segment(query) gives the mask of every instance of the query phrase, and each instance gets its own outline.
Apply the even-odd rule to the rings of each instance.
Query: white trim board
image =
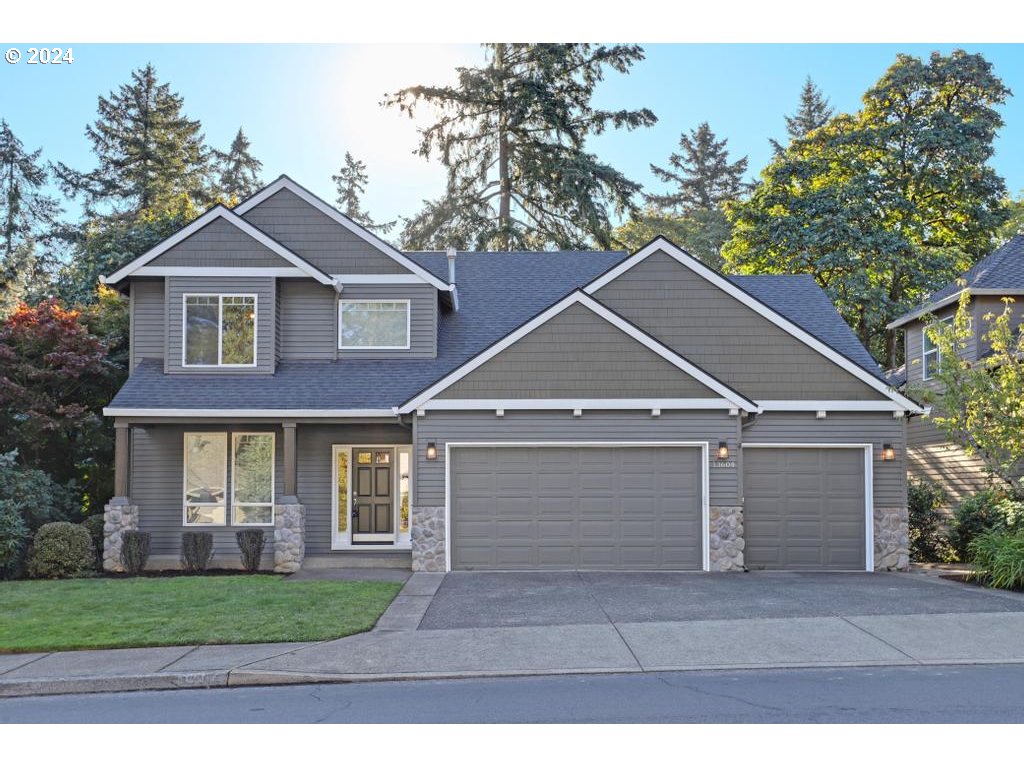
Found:
[[[309,277],[308,272],[295,267],[174,267],[143,266],[131,273],[137,277],[164,277],[173,276],[222,277],[226,276],[259,277]]]
[[[862,449],[864,453],[865,511],[865,571],[874,572],[874,528],[873,524],[874,506],[874,474],[873,470],[874,450],[874,444],[870,443],[787,443],[745,442],[740,444],[740,450],[751,449]],[[744,498],[744,510],[746,506]]]
[[[723,398],[717,399],[684,398],[680,399],[660,398],[614,398],[607,399],[433,399],[418,407],[425,411],[483,410],[586,410],[709,410],[730,409],[736,407],[731,401]]]
[[[866,401],[850,400],[822,401],[802,400],[763,400],[758,403],[763,411],[820,411],[818,410],[841,412],[881,412],[904,413],[906,409],[890,400]]]
[[[542,312],[402,405],[398,410],[403,414],[420,408],[440,393],[531,332],[570,307],[579,304],[590,310],[716,393],[729,402],[730,406],[753,412],[759,412],[757,404],[731,389],[706,372],[656,340],[642,330],[578,289]]]
[[[424,284],[428,282],[417,274],[335,274],[330,274],[334,280],[342,285],[362,285],[366,284],[377,285],[389,285]]]
[[[451,289],[449,285],[410,259],[398,250],[371,232],[360,226],[326,202],[285,175],[282,176],[234,208],[239,217],[279,192],[286,189],[346,229],[439,290],[447,292]]]
[[[709,443],[705,441],[482,441],[455,441],[444,443],[445,463],[445,542],[451,542],[451,448],[534,447],[625,447],[685,447],[700,448],[702,455],[702,509],[701,516],[702,538],[702,571],[710,571],[710,480]],[[445,571],[450,573],[452,546],[445,546]]]
[[[218,204],[125,266],[108,276],[100,276],[100,281],[105,284],[114,284],[119,282],[217,219],[223,219],[299,269],[305,275],[313,278],[325,285],[333,285],[331,277],[315,267],[274,239],[222,205]]]
[[[655,253],[662,252],[725,292],[869,386],[900,405],[900,409],[921,414],[922,408],[867,371],[742,289],[686,252],[663,237],[659,237],[582,288],[588,294],[594,293]]]

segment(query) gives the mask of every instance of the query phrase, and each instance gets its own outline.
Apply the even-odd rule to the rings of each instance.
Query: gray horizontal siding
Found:
[[[283,447],[280,430],[273,425],[213,425],[191,426],[166,425],[137,427],[132,428],[130,492],[133,502],[139,506],[139,530],[151,533],[151,554],[180,556],[181,534],[189,530],[213,533],[215,557],[231,558],[239,553],[235,533],[251,527],[221,526],[183,526],[184,467],[183,466],[184,432],[228,432],[232,431],[275,432],[275,499],[283,493]],[[273,526],[261,526],[267,540],[262,568],[272,568]],[[228,451],[228,497],[230,501],[231,475],[229,434]],[[231,516],[229,507],[226,519],[230,522]]]
[[[306,510],[306,555],[327,554],[331,552],[332,509],[334,489],[332,485],[332,446],[368,444],[411,445],[411,430],[394,424],[350,425],[314,425],[300,424],[297,428],[297,490],[299,498]]]
[[[130,365],[132,369],[142,359],[163,359],[165,346],[165,327],[164,282],[162,278],[155,279],[133,279],[130,284],[131,327],[130,348],[131,346]]]
[[[525,336],[443,392],[439,398],[652,398],[661,397],[684,398],[716,398],[717,394],[584,306],[575,304]]]
[[[539,442],[554,441],[707,441],[716,449],[719,440],[727,440],[732,451],[736,451],[737,418],[728,416],[725,411],[663,412],[660,417],[652,417],[649,412],[585,412],[579,417],[562,411],[546,413],[534,412],[509,412],[502,418],[491,412],[428,412],[424,417],[417,417],[413,503],[423,506],[442,506],[445,502],[445,447],[448,441],[496,442],[505,441]],[[735,505],[738,495],[736,468],[710,468],[710,504],[715,505]],[[438,445],[438,459],[425,459],[426,444],[431,441]]]
[[[943,507],[950,510],[966,497],[971,496],[991,486],[991,482],[986,474],[983,462],[976,456],[968,456],[961,446],[951,442],[931,420],[917,416],[909,421],[907,429],[908,448],[907,455],[908,474],[910,478],[937,484],[946,491],[947,499]]]
[[[278,325],[280,337],[279,359],[335,359],[337,330],[336,307],[337,295],[334,289],[311,280],[281,280],[278,284]]]
[[[979,296],[974,299],[974,314],[976,321],[976,353],[979,358],[991,353],[991,344],[983,337],[988,333],[991,323],[991,319],[986,319],[987,315],[1001,315],[1006,307],[1001,296]],[[1011,314],[1011,326],[1019,326],[1024,310],[1024,295],[1018,294],[1009,296],[1015,300],[1010,306]]]
[[[825,419],[817,419],[814,412],[768,413],[758,415],[754,423],[742,429],[743,443],[869,443],[873,444],[874,502],[877,508],[906,506],[906,426],[903,419],[893,418],[892,413],[829,413]],[[882,445],[890,442],[896,450],[896,460],[883,463],[880,457]]]
[[[329,274],[402,274],[410,271],[288,190],[282,190],[242,215],[245,219]]]
[[[227,375],[262,373],[273,373],[275,366],[275,328],[276,282],[274,277],[167,277],[167,344],[168,354],[165,363],[165,372],[173,374],[182,373],[195,373]],[[188,294],[257,294],[257,351],[255,368],[183,367],[182,362],[183,330],[183,295]]]
[[[437,343],[437,290],[429,285],[345,285],[340,300],[410,300],[410,350],[338,350],[338,359],[365,358],[386,359],[421,358],[436,357]],[[335,313],[331,324],[335,341],[337,337],[337,317]]]
[[[879,393],[757,313],[662,252],[658,252],[597,291],[596,297],[662,342],[743,394],[754,399],[880,399]]]
[[[223,218],[218,218],[148,263],[148,267],[224,267],[233,268],[256,267],[294,267],[292,264]]]

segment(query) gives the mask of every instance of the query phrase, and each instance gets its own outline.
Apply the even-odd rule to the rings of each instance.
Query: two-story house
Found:
[[[130,297],[131,375],[104,413],[115,420],[117,494],[106,509],[105,567],[117,569],[121,531],[134,527],[152,533],[151,567],[174,567],[183,531],[212,531],[217,564],[237,566],[236,530],[264,527],[276,568],[386,564],[423,569],[684,569],[791,568],[868,570],[907,567],[905,419],[920,408],[891,386],[817,285],[807,276],[722,276],[661,237],[636,252],[400,252],[285,176],[234,208],[216,207],[104,280]]]
[[[988,330],[987,315],[1002,313],[1004,296],[1014,299],[1011,309],[1018,318],[1024,303],[1024,235],[1018,235],[975,265],[956,280],[932,294],[926,302],[891,323],[889,329],[903,329],[906,364],[898,376],[891,379],[894,384],[910,391],[915,387],[936,390],[939,385],[934,378],[941,354],[926,331],[928,322],[949,322],[956,313],[963,291],[969,293],[972,335],[965,349],[965,359],[975,363],[991,351],[984,338]],[[946,489],[948,507],[990,486],[981,461],[975,456],[968,456],[960,446],[951,442],[926,415],[909,420],[908,429],[908,471],[911,477],[935,483]]]

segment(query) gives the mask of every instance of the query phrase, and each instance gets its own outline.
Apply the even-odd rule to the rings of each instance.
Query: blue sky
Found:
[[[396,111],[379,107],[383,94],[411,84],[436,84],[452,79],[454,67],[483,59],[478,45],[73,45],[75,61],[70,65],[33,66],[0,64],[0,113],[29,148],[43,147],[45,158],[85,169],[93,164],[83,127],[95,117],[96,99],[126,81],[131,70],[151,60],[162,78],[184,97],[187,114],[202,121],[208,142],[225,149],[239,126],[244,126],[269,180],[284,172],[333,202],[332,176],[347,149],[366,162],[372,179],[365,204],[379,221],[415,213],[422,199],[435,196],[442,189],[443,169],[412,154],[416,141],[415,123]],[[811,75],[839,110],[856,110],[861,95],[902,52],[925,57],[934,49],[949,52],[955,45],[828,44],[661,44],[645,46],[647,57],[627,75],[610,74],[597,93],[597,104],[609,107],[650,107],[660,119],[656,127],[633,132],[611,132],[594,139],[591,146],[602,158],[652,189],[658,189],[648,163],[663,164],[677,147],[680,132],[707,120],[719,136],[727,137],[734,156],[749,155],[752,177],[771,155],[767,137],[784,135],[783,114],[793,110],[805,76]],[[998,139],[993,163],[1014,194],[1024,189],[1024,45],[962,45],[967,51],[983,53],[1015,94],[1001,110],[1006,124]]]

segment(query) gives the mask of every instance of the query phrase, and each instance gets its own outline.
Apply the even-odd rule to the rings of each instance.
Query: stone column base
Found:
[[[301,568],[305,554],[305,507],[298,503],[275,505],[274,524],[274,571],[278,573],[294,573]]]
[[[445,555],[445,507],[425,507],[413,506],[410,511],[411,521],[412,571],[444,572],[446,568]]]
[[[711,507],[709,511],[709,562],[711,571],[744,571],[744,546],[743,507],[735,507]]]
[[[123,497],[114,497],[104,508],[103,551],[103,571],[123,572],[124,568],[121,562],[122,534],[126,531],[138,529],[139,507],[131,503],[130,499]]]
[[[909,513],[907,507],[883,507],[874,509],[874,567],[876,571],[894,570],[903,571],[908,570],[910,565],[909,544]]]

